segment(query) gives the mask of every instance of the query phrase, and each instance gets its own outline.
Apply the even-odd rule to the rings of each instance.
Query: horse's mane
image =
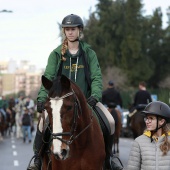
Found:
[[[75,92],[80,101],[80,102],[85,103],[87,102],[86,99],[85,95],[83,93],[78,85],[71,80],[70,79],[71,86],[72,88]]]

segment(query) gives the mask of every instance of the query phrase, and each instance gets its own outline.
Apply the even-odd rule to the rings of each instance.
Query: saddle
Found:
[[[102,132],[105,134],[113,135],[115,131],[115,121],[112,115],[111,114],[101,102],[98,102],[94,108],[95,114],[96,112],[97,117],[99,120],[99,122],[101,126]]]
[[[140,104],[136,106],[136,108],[138,111],[143,110],[144,110],[147,105],[148,104]]]

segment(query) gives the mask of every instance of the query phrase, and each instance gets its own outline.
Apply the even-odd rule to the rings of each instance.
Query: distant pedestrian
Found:
[[[28,136],[29,143],[31,143],[32,138],[31,133],[32,119],[30,115],[29,110],[28,108],[24,107],[24,113],[22,119],[22,123],[23,137],[23,141],[25,144],[26,140],[26,136]]]

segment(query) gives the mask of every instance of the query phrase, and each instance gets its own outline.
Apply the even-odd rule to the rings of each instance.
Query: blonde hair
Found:
[[[170,124],[166,124],[162,129],[163,134],[165,134],[165,137],[163,142],[160,146],[160,150],[163,152],[163,156],[167,155],[167,154],[170,149],[170,140],[168,138],[168,133],[170,129]]]
[[[64,57],[64,53],[65,55],[67,48],[68,50],[68,42],[67,38],[65,38],[62,44],[61,51],[62,57]]]

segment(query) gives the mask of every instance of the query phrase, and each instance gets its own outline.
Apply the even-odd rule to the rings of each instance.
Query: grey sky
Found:
[[[89,10],[91,6],[93,12],[94,11],[97,0],[76,0],[72,1],[68,0],[64,0],[60,1],[60,3],[56,0],[0,0],[0,11],[4,9],[11,10],[14,12],[12,13],[0,13],[0,61],[5,60],[13,59],[18,61],[23,60],[28,60],[39,68],[44,68],[46,65],[48,57],[51,51],[55,48],[60,44],[59,31],[57,23],[61,23],[62,19],[67,15],[73,13],[87,19],[89,15]],[[143,3],[145,3],[144,9],[146,9],[146,14],[151,14],[156,7],[161,6],[164,11],[170,5],[170,1],[166,0],[144,0]],[[163,20],[165,25],[167,19],[164,12],[164,18]]]

